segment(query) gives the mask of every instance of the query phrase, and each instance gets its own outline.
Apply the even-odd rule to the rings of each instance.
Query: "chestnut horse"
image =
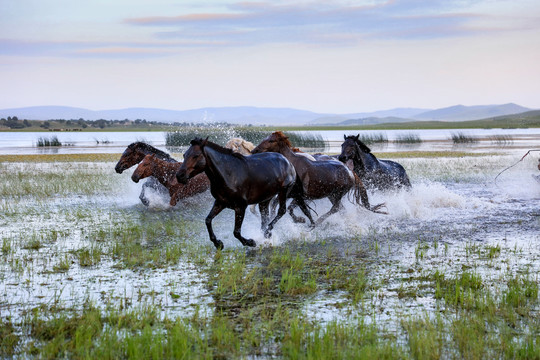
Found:
[[[141,161],[135,170],[132,175],[132,180],[137,183],[140,180],[152,176],[160,182],[164,187],[168,189],[171,198],[170,205],[175,206],[179,200],[204,192],[209,189],[210,183],[206,174],[200,174],[191,179],[186,185],[178,183],[175,175],[182,164],[181,162],[168,162],[160,159],[154,154],[149,154]]]
[[[344,142],[342,145],[342,150],[339,156],[339,160],[345,163],[349,160],[352,160],[354,165],[354,171],[368,188],[375,188],[381,190],[398,189],[403,187],[410,188],[411,186],[409,178],[403,166],[396,162],[388,160],[379,160],[371,153],[371,149],[359,140],[359,135],[355,136],[344,136]]]
[[[296,174],[293,166],[286,158],[279,154],[263,154],[244,156],[209,141],[198,138],[191,141],[191,145],[184,155],[184,161],[176,175],[178,181],[185,184],[190,179],[204,171],[210,182],[210,190],[215,200],[212,208],[205,220],[210,239],[218,250],[223,248],[223,242],[217,239],[212,228],[212,219],[227,207],[235,211],[235,217],[234,236],[245,246],[256,246],[255,240],[244,238],[241,234],[241,228],[248,204],[258,204],[261,215],[261,224],[265,237],[270,237],[273,227],[286,211],[286,199],[295,182]],[[279,199],[279,209],[275,218],[268,224],[269,202],[276,194]]]
[[[292,150],[292,145],[286,135],[281,130],[273,133],[260,143],[252,152],[254,154],[265,152],[275,152],[284,155],[293,165],[297,173],[297,180],[290,196],[295,199],[289,208],[289,211],[293,219],[297,220],[292,210],[296,204],[298,197],[311,200],[327,198],[331,201],[332,205],[330,211],[320,217],[315,224],[310,213],[301,208],[310,221],[312,225],[319,224],[329,216],[337,212],[341,206],[341,198],[351,190],[354,190],[356,204],[362,203],[369,210],[376,212],[383,204],[378,205],[372,208],[369,204],[367,193],[361,182],[343,163],[334,160],[328,161],[313,161],[303,156],[299,155]]]
[[[120,174],[127,169],[141,162],[147,154],[154,154],[157,158],[170,163],[177,163],[177,161],[168,154],[144,142],[133,142],[125,150],[115,167],[115,171]],[[154,177],[150,177],[143,185],[139,197],[142,203],[147,206],[150,204],[145,191],[150,188],[161,194],[169,194],[169,190],[165,187]]]

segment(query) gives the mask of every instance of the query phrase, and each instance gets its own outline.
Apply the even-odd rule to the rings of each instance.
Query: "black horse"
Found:
[[[172,163],[178,162],[168,154],[144,142],[135,142],[128,145],[115,167],[115,171],[120,174],[127,169],[139,163],[144,159],[146,155],[153,154],[160,159]],[[149,188],[165,196],[169,196],[169,190],[160,183],[155,177],[151,176],[143,185],[139,197],[141,201],[145,206],[149,206],[149,201],[146,195],[146,190]]]
[[[349,160],[352,160],[354,165],[354,171],[360,178],[366,187],[374,189],[385,190],[404,188],[410,188],[411,186],[409,178],[403,166],[396,162],[388,160],[379,160],[371,153],[371,149],[359,140],[359,135],[355,136],[344,136],[344,142],[341,146],[342,150],[339,156],[339,160],[345,163]]]
[[[223,248],[223,243],[215,237],[212,227],[212,219],[226,208],[235,210],[235,225],[233,235],[245,246],[255,246],[255,240],[243,238],[240,231],[248,204],[258,204],[261,215],[261,224],[265,237],[270,237],[274,224],[286,213],[286,199],[296,180],[296,173],[291,163],[282,154],[268,153],[245,156],[211,142],[206,139],[195,139],[191,141],[191,145],[184,155],[184,161],[176,175],[178,182],[185,184],[190,178],[204,171],[210,180],[210,190],[215,200],[212,208],[206,219],[206,224],[210,239],[218,250]],[[268,209],[270,201],[276,194],[279,199],[279,208],[276,217],[268,224],[269,211]]]

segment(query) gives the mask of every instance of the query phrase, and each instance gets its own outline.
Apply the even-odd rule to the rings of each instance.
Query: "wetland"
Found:
[[[389,215],[375,214],[344,200],[344,209],[313,230],[285,216],[275,227],[272,238],[265,239],[259,229],[259,214],[247,212],[242,232],[257,242],[257,248],[245,249],[232,235],[233,212],[226,210],[214,219],[214,229],[226,248],[217,252],[208,237],[203,221],[213,202],[209,192],[187,199],[172,207],[156,193],[147,208],[138,199],[141,185],[131,182],[131,168],[120,175],[113,170],[120,153],[0,155],[0,357],[41,358],[281,358],[304,359],[339,358],[436,359],[441,358],[488,359],[501,358],[540,359],[540,305],[538,296],[540,261],[540,184],[530,175],[537,175],[538,152],[520,161],[524,149],[503,149],[497,144],[476,144],[451,151],[429,152],[425,142],[419,151],[377,153],[380,158],[398,159],[408,172],[413,189],[387,193],[368,192],[372,203],[385,202]],[[311,203],[320,215],[331,207],[326,199]],[[494,182],[500,170],[517,163]]]

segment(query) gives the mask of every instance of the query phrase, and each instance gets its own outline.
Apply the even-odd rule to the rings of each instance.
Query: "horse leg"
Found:
[[[242,207],[236,207],[235,210],[235,225],[233,235],[243,244],[241,245],[255,247],[256,245],[255,241],[251,239],[247,239],[241,236],[241,228],[244,218],[245,214],[246,206]],[[261,213],[262,215],[262,210]]]
[[[207,229],[210,239],[218,250],[224,249],[223,248],[223,242],[217,239],[213,231],[212,226],[212,222],[213,218],[219,214],[225,207],[225,206],[217,201],[215,201],[213,206],[210,212],[206,218],[205,221]]]
[[[265,238],[270,238],[271,236],[271,231],[273,228],[275,224],[286,212],[287,207],[286,204],[288,192],[289,191],[288,189],[284,189],[278,194],[279,206],[277,214],[275,218],[271,221],[266,230],[264,233]]]
[[[293,200],[289,206],[288,209],[290,215],[295,223],[305,223],[305,219],[301,217],[297,217],[294,213],[294,209],[298,206],[298,203],[293,198]]]
[[[306,217],[309,219],[311,225],[312,227],[315,223],[312,216],[309,208],[306,203],[304,198],[300,196],[293,200],[300,208]],[[292,215],[294,220],[294,215],[291,214],[291,217]]]
[[[139,196],[140,201],[146,206],[149,206],[149,201],[146,195],[145,191],[147,186],[146,187],[146,182],[145,182],[142,187],[141,192]]]
[[[321,223],[328,217],[333,214],[339,211],[342,206],[341,204],[341,200],[344,195],[345,194],[339,194],[334,196],[330,196],[329,199],[330,200],[332,204],[332,208],[326,213],[319,217],[315,224],[313,226],[319,225]]]
[[[261,216],[261,229],[264,231],[269,222],[269,205],[270,201],[267,201],[259,203],[259,209]]]

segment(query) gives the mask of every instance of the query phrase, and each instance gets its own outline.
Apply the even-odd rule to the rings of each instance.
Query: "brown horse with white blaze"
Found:
[[[168,189],[170,197],[170,205],[175,206],[179,200],[204,192],[209,189],[210,185],[208,178],[205,174],[200,174],[191,179],[187,184],[180,184],[176,178],[176,174],[182,164],[181,162],[168,162],[160,159],[154,154],[149,154],[144,157],[135,170],[132,175],[132,180],[137,183],[140,180],[152,176],[156,178],[164,187]]]

